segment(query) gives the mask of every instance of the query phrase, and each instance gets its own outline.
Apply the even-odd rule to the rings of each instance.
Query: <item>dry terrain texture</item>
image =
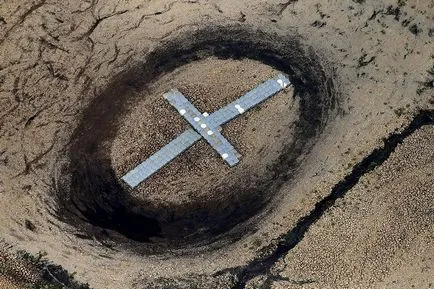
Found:
[[[291,282],[279,282],[271,288],[299,288],[295,281],[306,281],[305,288],[432,288],[434,272],[433,264],[434,252],[433,234],[434,230],[434,180],[433,176],[434,166],[434,125],[426,125],[405,140],[384,164],[362,178],[358,184],[341,199],[310,229],[302,242],[282,259],[275,269],[279,275],[288,278]]]
[[[0,4],[0,240],[34,254],[45,251],[47,259],[75,273],[75,279],[96,289],[197,288],[426,288],[433,287],[434,145],[433,111],[434,107],[434,5],[433,1],[403,0],[324,1],[312,0],[182,0],[85,0],[3,0]],[[202,140],[137,190],[127,190],[118,178],[188,126],[160,96],[174,85],[187,95],[202,111],[213,111],[280,71],[286,72],[294,85],[223,128],[223,132],[243,156],[239,167],[230,170]],[[14,288],[14,280],[0,270],[0,287]],[[11,263],[0,255],[0,266]]]

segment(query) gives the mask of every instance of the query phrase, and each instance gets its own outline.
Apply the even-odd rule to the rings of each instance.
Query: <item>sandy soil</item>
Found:
[[[255,175],[264,175],[279,156],[282,148],[291,141],[291,125],[297,116],[292,95],[289,90],[285,93],[280,93],[262,105],[226,125],[222,129],[222,133],[242,156],[243,161],[234,168],[228,167],[224,162],[203,139],[185,153],[131,192],[135,196],[150,202],[158,206],[160,202],[167,209],[182,205],[186,211],[216,196],[216,202],[229,199],[231,195],[225,196],[223,192],[217,195],[214,191],[223,186],[234,186],[241,181],[254,185],[256,182]],[[280,73],[257,61],[247,60],[241,61],[209,59],[189,64],[166,75],[153,85],[140,103],[135,103],[131,113],[124,119],[114,140],[111,155],[115,172],[121,177],[132,168],[147,158],[184,131],[190,127],[161,95],[172,88],[176,88],[189,98],[200,111],[211,113],[233,101],[254,87],[259,83]],[[228,82],[232,77],[234,82]],[[273,114],[266,112],[273,110]]]
[[[19,289],[24,287],[20,287],[16,285],[4,277],[2,276],[0,276],[0,284],[1,288],[8,289]]]
[[[434,181],[433,177],[434,165],[434,125],[426,125],[406,139],[383,165],[363,177],[357,185],[313,226],[309,230],[303,241],[282,259],[279,265],[274,268],[274,272],[291,281],[287,282],[278,282],[271,288],[432,288],[434,269],[431,265],[434,257],[434,245],[433,241],[434,223],[433,207],[434,201]],[[307,282],[302,287],[297,282]]]
[[[432,286],[433,162],[433,126],[426,126],[407,137],[386,162],[367,173],[314,223],[292,248],[285,237],[369,154],[382,146],[392,133],[403,132],[420,109],[433,109],[433,54],[434,4],[429,1],[314,1],[245,0],[144,1],[6,1],[0,3],[0,239],[33,253],[46,250],[49,259],[76,274],[76,278],[96,288],[271,288],[399,288]],[[232,224],[217,241],[187,248],[140,253],[132,248],[148,247],[148,242],[117,242],[112,229],[88,224],[89,231],[77,225],[87,221],[79,218],[64,222],[59,216],[58,191],[75,200],[74,191],[65,186],[75,173],[68,164],[82,155],[71,156],[73,145],[86,144],[86,157],[95,156],[93,162],[108,161],[116,177],[185,126],[174,118],[175,130],[165,133],[151,132],[151,126],[165,127],[153,121],[143,121],[145,135],[130,123],[139,122],[142,111],[161,113],[171,110],[159,97],[173,82],[203,110],[211,110],[254,85],[252,70],[265,77],[273,74],[279,65],[286,70],[294,84],[294,89],[278,96],[224,130],[244,156],[242,165],[231,172],[215,158],[206,146],[193,148],[177,161],[179,166],[192,166],[198,175],[201,170],[188,159],[201,149],[203,163],[213,168],[213,177],[220,181],[228,174],[233,180],[242,179],[244,172],[250,178],[267,169],[266,164],[276,159],[276,153],[287,140],[295,140],[278,158],[286,172],[280,171],[276,178],[265,178],[260,207],[238,222],[236,212],[246,210],[251,205],[230,200],[237,192],[227,193],[224,203],[236,217],[221,218]],[[155,191],[143,187],[129,195],[168,208],[184,206],[194,214],[193,201],[217,200],[212,190],[184,190],[178,194],[171,186],[157,191],[164,180],[195,179],[198,185],[212,183],[212,178],[177,171],[175,163],[153,179]],[[207,51],[234,49],[248,54],[260,45],[264,65],[251,60],[215,60],[196,54],[198,60],[166,71],[165,64],[183,60],[183,54],[157,56],[161,51],[192,50],[202,39],[208,39]],[[139,144],[125,141],[131,134],[153,139],[139,148]],[[273,125],[287,113],[287,133],[279,135],[281,127]],[[244,40],[230,48],[217,45],[227,38]],[[221,86],[199,82],[202,75],[217,79]],[[245,82],[241,85],[228,75],[240,73]],[[143,97],[134,108],[130,104],[132,95]],[[151,86],[138,82],[139,77],[155,80]],[[264,164],[259,152],[264,145],[268,152]],[[82,135],[94,137],[87,145],[83,140]],[[301,138],[291,137],[293,129]],[[209,69],[215,63],[219,69]]]

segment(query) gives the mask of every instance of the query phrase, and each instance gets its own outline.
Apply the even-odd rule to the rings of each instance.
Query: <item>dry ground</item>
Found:
[[[45,251],[49,259],[76,274],[77,279],[97,289],[128,288],[431,288],[433,281],[433,173],[434,129],[431,123],[407,137],[386,162],[361,175],[361,180],[326,210],[290,248],[284,237],[294,228],[360,163],[394,133],[400,134],[421,109],[433,109],[433,57],[434,5],[433,1],[401,0],[364,1],[196,0],[131,1],[93,0],[89,1],[7,0],[0,3],[0,237],[17,248],[34,253]],[[221,26],[264,32],[268,35],[291,37],[320,64],[309,76],[293,70],[301,86],[315,74],[325,74],[337,95],[338,105],[326,112],[321,133],[314,136],[298,159],[296,168],[288,172],[288,179],[270,199],[266,209],[254,217],[246,233],[232,242],[153,254],[138,254],[125,245],[104,241],[59,220],[54,213],[57,207],[54,194],[59,183],[68,177],[59,168],[67,153],[83,114],[114,81],[120,73],[139,67],[162,43],[196,31]],[[120,133],[113,143],[107,144],[119,174],[125,169],[119,159],[125,138]],[[250,144],[256,152],[261,142],[268,148],[278,148],[282,141],[259,139],[251,144],[251,133],[238,145],[247,152]],[[259,112],[271,120],[274,111],[289,109],[290,103],[278,103],[277,97]],[[275,71],[271,67],[231,63],[226,69],[259,69],[266,75]],[[152,195],[151,201],[170,204],[177,200],[171,192],[166,199]],[[288,128],[296,124],[301,111],[296,107],[290,113]],[[125,113],[123,120],[138,120],[139,111],[132,109]],[[252,117],[242,125],[259,127],[258,118]],[[201,196],[180,194],[182,203]],[[151,93],[131,84],[132,88],[145,95]],[[0,275],[0,286],[12,286],[8,282]],[[156,109],[152,103],[143,103],[143,109]],[[234,79],[226,78],[231,85],[216,90],[232,88]],[[121,123],[125,131],[132,130],[128,123]],[[196,79],[202,74],[192,71]],[[196,102],[206,104],[199,96]],[[261,131],[271,131],[265,125]]]
[[[182,206],[188,210],[212,197],[212,193],[217,187],[235,185],[240,179],[230,178],[233,174],[247,177],[254,172],[258,175],[265,174],[268,167],[276,161],[283,146],[290,141],[285,139],[292,134],[288,132],[296,114],[296,105],[292,97],[293,90],[288,90],[284,96],[282,93],[263,104],[256,109],[247,113],[226,125],[222,128],[222,132],[242,154],[243,162],[234,168],[222,165],[222,161],[209,145],[202,141],[198,143],[133,191],[134,195],[158,205],[169,207]],[[145,95],[140,103],[135,105],[130,114],[122,122],[117,136],[114,140],[111,156],[116,173],[121,177],[136,165],[153,154],[189,127],[180,115],[162,97],[163,93],[175,87],[190,99],[200,111],[211,113],[233,101],[255,86],[259,81],[274,77],[278,72],[259,62],[248,60],[220,60],[212,58],[187,65],[161,78],[151,89],[150,96]],[[226,199],[232,197],[221,195],[219,199]],[[249,182],[255,184],[255,179],[250,177]],[[234,78],[234,82],[228,82],[229,78]],[[271,144],[267,139],[274,139]],[[266,112],[272,110],[273,114]],[[142,138],[134,137],[138,135]]]
[[[302,288],[432,288],[434,272],[433,263],[434,253],[434,216],[433,212],[434,196],[434,125],[426,125],[405,140],[384,164],[362,178],[358,184],[341,199],[311,228],[301,243],[283,258],[274,270],[276,274],[289,279],[289,282],[278,282],[271,288],[299,288],[295,281],[308,281]]]

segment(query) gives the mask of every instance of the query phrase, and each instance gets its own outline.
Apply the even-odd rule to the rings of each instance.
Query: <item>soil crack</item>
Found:
[[[352,171],[333,187],[330,194],[317,203],[314,208],[305,216],[301,217],[294,228],[280,238],[276,245],[271,245],[263,249],[263,254],[246,266],[227,269],[218,272],[213,276],[218,276],[230,272],[235,275],[238,282],[231,288],[236,289],[244,289],[248,281],[260,275],[268,275],[272,267],[280,258],[286,254],[301,242],[309,228],[319,220],[328,209],[332,208],[337,200],[344,197],[348,191],[354,187],[363,176],[384,163],[395,150],[398,145],[422,126],[430,124],[434,124],[434,110],[423,110],[416,115],[408,126],[398,133],[393,133],[385,140],[383,146],[375,149],[361,161],[353,167]]]
[[[15,23],[6,31],[4,36],[0,40],[0,44],[2,44],[6,39],[9,35],[9,33],[24,22],[28,16],[41,7],[46,3],[46,0],[43,0],[31,6],[23,15],[19,17],[19,20]]]

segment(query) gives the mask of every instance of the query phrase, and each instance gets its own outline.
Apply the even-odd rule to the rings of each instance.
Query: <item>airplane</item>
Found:
[[[268,99],[287,87],[291,84],[287,77],[282,74],[278,74],[275,78],[269,79],[236,100],[212,113],[201,113],[184,95],[177,90],[173,89],[163,95],[164,97],[179,113],[191,126],[191,127],[178,136],[154,154],[124,175],[121,179],[132,188],[136,187],[195,143],[201,139],[205,139],[231,168],[239,163],[239,159],[240,155],[230,143],[220,132],[221,126]]]

